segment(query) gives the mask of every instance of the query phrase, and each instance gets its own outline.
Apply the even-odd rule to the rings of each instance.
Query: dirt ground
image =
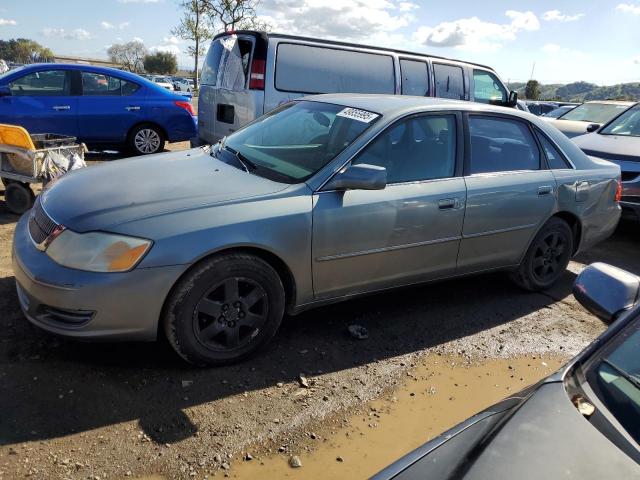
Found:
[[[571,284],[584,264],[602,260],[640,274],[640,257],[637,253],[640,231],[636,224],[623,224],[611,239],[574,260],[559,285],[547,293],[525,293],[513,286],[503,275],[490,275],[411,288],[314,310],[286,320],[273,343],[257,357],[233,367],[193,370],[181,362],[165,343],[80,343],[52,336],[29,324],[20,313],[11,266],[12,233],[18,217],[7,212],[0,186],[0,479],[25,478],[96,479],[137,477],[158,474],[166,478],[200,478],[233,474],[248,451],[254,456],[289,455],[315,450],[309,432],[338,431],[378,399],[391,397],[408,376],[435,355],[447,355],[462,364],[480,365],[493,359],[538,356],[565,359],[577,353],[605,328],[600,322],[585,312],[570,295]],[[353,323],[368,328],[369,339],[355,341],[346,330]],[[494,384],[488,382],[467,390],[468,399]],[[301,387],[300,374],[305,377],[309,388]]]

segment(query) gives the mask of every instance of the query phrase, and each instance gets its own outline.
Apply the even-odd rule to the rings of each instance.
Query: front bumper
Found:
[[[104,273],[86,272],[62,267],[49,258],[45,253],[36,249],[29,236],[27,227],[28,215],[23,215],[15,229],[12,260],[20,305],[26,317],[37,326],[53,333],[82,339],[135,340],[151,341],[156,339],[159,319],[164,301],[174,283],[187,267],[183,265],[152,268],[139,268],[123,273]]]

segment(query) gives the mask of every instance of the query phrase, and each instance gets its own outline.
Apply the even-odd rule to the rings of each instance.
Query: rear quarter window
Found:
[[[395,76],[392,56],[298,44],[280,43],[277,49],[275,84],[276,89],[283,91],[302,93],[384,93],[391,94],[395,93]]]

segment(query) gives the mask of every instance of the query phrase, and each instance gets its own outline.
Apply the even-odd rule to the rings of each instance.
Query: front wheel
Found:
[[[177,353],[188,362],[198,366],[231,364],[248,357],[268,343],[275,334],[282,320],[285,303],[284,289],[280,278],[275,270],[264,260],[249,254],[228,254],[207,259],[187,273],[174,288],[168,299],[163,320],[165,334]]]
[[[572,230],[566,222],[559,218],[552,218],[543,226],[534,239],[526,253],[525,257],[518,269],[512,276],[515,283],[527,290],[534,291],[546,289],[552,286],[566,270],[573,251],[573,237]]]
[[[132,152],[137,155],[145,155],[157,153],[163,149],[165,141],[164,134],[158,126],[148,124],[135,127],[129,136],[129,147]]]
[[[13,213],[21,215],[30,209],[33,205],[35,198],[35,196],[28,183],[23,183],[15,181],[12,181],[5,185],[5,194],[4,192],[6,206]]]

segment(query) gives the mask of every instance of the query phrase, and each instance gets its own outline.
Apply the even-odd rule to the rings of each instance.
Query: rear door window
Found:
[[[403,95],[427,96],[429,93],[429,77],[428,64],[425,62],[405,59],[401,59],[400,62],[402,85],[402,89],[401,91]]]
[[[200,83],[203,85],[218,86],[230,90],[244,90],[249,72],[252,48],[253,44],[249,39],[240,39],[235,35],[230,35],[218,39],[213,42],[210,47],[202,69]]]
[[[435,95],[436,97],[460,100],[465,100],[465,94],[463,70],[460,66],[434,63],[433,66],[435,81]]]
[[[483,70],[473,69],[474,90],[474,101],[478,102],[496,104],[503,104],[507,101],[508,95],[504,87],[495,75],[490,72]]]
[[[362,52],[297,44],[279,43],[277,51],[275,88],[279,90],[300,93],[337,93],[341,92],[358,93],[384,93],[391,94],[395,93],[395,76],[392,56]]]
[[[476,116],[469,116],[468,122],[470,137],[470,174],[528,170],[540,170],[540,152],[531,132],[525,123],[500,117]]]
[[[13,96],[66,96],[70,95],[70,84],[68,72],[63,70],[49,70],[30,73],[17,79],[9,84]]]

